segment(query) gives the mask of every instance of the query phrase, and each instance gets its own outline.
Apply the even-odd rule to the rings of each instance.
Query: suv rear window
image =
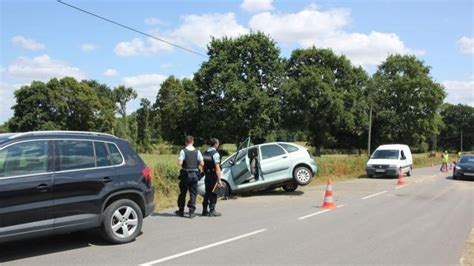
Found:
[[[93,143],[92,141],[72,140],[58,140],[57,143],[59,154],[59,171],[67,170],[82,169],[87,168],[91,168],[95,167],[95,160]]]
[[[94,142],[95,148],[96,157],[96,161],[97,167],[110,166],[111,166],[111,162],[108,151],[107,150],[106,144],[103,142]]]
[[[47,172],[48,166],[48,141],[29,141],[27,142],[17,143],[0,150],[0,178],[5,177],[43,173]]]
[[[116,165],[122,164],[123,160],[122,156],[120,152],[116,146],[115,144],[110,143],[106,144],[108,145],[110,153],[110,158],[113,164]]]

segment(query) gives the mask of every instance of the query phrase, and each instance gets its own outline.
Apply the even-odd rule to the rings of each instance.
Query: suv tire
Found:
[[[104,213],[104,218],[102,224],[102,232],[105,239],[110,242],[116,244],[121,244],[133,241],[141,231],[143,220],[143,215],[141,210],[137,204],[133,201],[128,199],[121,199],[114,202],[107,207]]]
[[[309,184],[313,175],[312,171],[308,168],[303,166],[304,167],[297,167],[293,172],[293,178],[295,182],[299,185],[304,186]]]

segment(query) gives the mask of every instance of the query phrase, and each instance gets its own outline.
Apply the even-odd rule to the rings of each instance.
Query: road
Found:
[[[415,169],[412,177],[406,177],[407,186],[396,188],[396,179],[372,179],[362,178],[333,184],[336,209],[328,211],[320,209],[324,194],[324,186],[313,186],[291,193],[276,191],[222,201],[218,202],[218,210],[224,214],[219,218],[197,217],[191,220],[174,216],[172,209],[157,213],[145,220],[143,232],[135,242],[119,246],[108,245],[92,232],[83,232],[60,236],[11,243],[0,246],[0,261],[10,265],[54,265],[77,264],[116,265],[199,264],[212,265],[235,264],[314,264],[458,264],[470,232],[474,225],[474,182],[451,180],[446,173],[439,173],[435,167]]]

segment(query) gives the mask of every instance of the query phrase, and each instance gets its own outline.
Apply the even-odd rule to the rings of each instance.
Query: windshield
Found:
[[[464,156],[460,159],[459,163],[474,164],[474,156]]]
[[[371,159],[395,159],[395,160],[399,158],[399,150],[376,150],[372,156]]]

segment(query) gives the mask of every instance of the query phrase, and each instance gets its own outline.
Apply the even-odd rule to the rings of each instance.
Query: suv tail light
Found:
[[[145,167],[142,171],[142,175],[144,176],[145,180],[149,181],[150,183],[152,180],[152,172],[150,168],[149,167]]]

